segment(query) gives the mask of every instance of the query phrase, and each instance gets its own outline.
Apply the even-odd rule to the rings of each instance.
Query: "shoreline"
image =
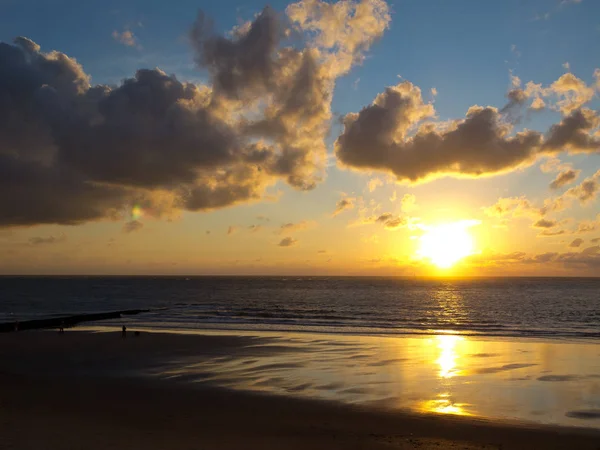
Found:
[[[575,336],[567,336],[552,334],[524,335],[475,334],[467,332],[461,332],[454,330],[431,330],[411,332],[381,332],[337,331],[305,329],[264,329],[213,327],[199,328],[184,328],[155,327],[143,325],[137,326],[135,322],[125,323],[127,330],[158,334],[174,334],[194,336],[217,335],[266,336],[296,335],[301,336],[338,336],[394,339],[411,338],[430,338],[438,336],[456,336],[483,341],[496,342],[507,341],[544,342],[556,344],[567,343],[595,344],[600,346],[600,331],[597,337]],[[73,332],[116,332],[121,330],[121,325],[111,324],[85,324],[68,329]],[[52,329],[38,329],[33,331],[47,332]],[[202,327],[213,323],[202,323]]]
[[[388,356],[397,350],[391,344],[407,347],[414,344],[410,338],[331,338],[324,335],[259,336],[251,331],[246,334],[216,332],[193,335],[145,331],[138,337],[121,338],[119,332],[80,330],[62,335],[47,330],[3,334],[0,338],[0,382],[4,388],[0,400],[0,422],[14,448],[40,448],[39,444],[20,445],[18,441],[33,428],[50,450],[71,442],[71,448],[198,448],[349,448],[468,448],[598,448],[600,429],[583,427],[590,422],[580,421],[581,426],[548,425],[520,420],[486,418],[410,410],[383,401],[355,401],[372,398],[349,378],[346,387],[328,388],[322,397],[312,397],[316,385],[295,390],[308,384],[301,374],[311,368],[297,361],[324,358],[327,370],[332,370],[338,365],[362,361],[346,375],[353,376],[364,367],[382,376],[393,375],[406,360],[386,365],[360,358],[376,341],[382,354]],[[96,447],[82,445],[84,441],[104,435]],[[446,389],[455,390],[448,383],[460,378],[439,379]],[[487,377],[496,375],[486,366],[480,371]],[[396,401],[411,395],[410,391],[400,391]],[[192,444],[194,439],[207,439],[203,445]],[[165,439],[159,446],[155,440]]]
[[[481,419],[393,411],[367,406],[346,405],[327,401],[290,398],[222,389],[165,383],[156,380],[54,377],[18,377],[0,374],[0,383],[7,389],[2,398],[0,421],[3,425],[3,443],[10,448],[44,448],[49,450],[69,448],[186,449],[280,449],[378,449],[528,449],[533,448],[556,449],[598,449],[600,431],[581,428],[494,422]]]

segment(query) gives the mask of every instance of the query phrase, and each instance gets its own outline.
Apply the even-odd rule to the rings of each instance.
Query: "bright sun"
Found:
[[[449,268],[457,262],[465,257],[473,254],[475,249],[474,242],[472,237],[468,230],[472,226],[479,223],[475,221],[461,221],[457,222],[442,224],[425,228],[425,233],[419,238],[420,244],[417,254],[422,258],[427,258],[434,264],[440,268]]]

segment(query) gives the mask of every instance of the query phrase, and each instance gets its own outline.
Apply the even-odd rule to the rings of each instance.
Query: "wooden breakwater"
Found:
[[[15,331],[15,325],[18,331],[49,328],[71,327],[83,322],[106,320],[111,319],[117,319],[126,315],[134,315],[151,311],[148,309],[133,309],[126,310],[98,313],[80,314],[58,317],[30,320],[18,322],[0,323],[0,332],[10,332]]]

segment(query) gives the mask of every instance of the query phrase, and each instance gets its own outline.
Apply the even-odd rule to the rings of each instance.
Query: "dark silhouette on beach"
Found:
[[[126,326],[122,326],[122,338],[126,338]]]
[[[124,310],[99,313],[81,314],[41,319],[36,319],[19,322],[19,321],[0,323],[0,332],[5,332],[31,330],[36,329],[51,328],[55,329],[63,325],[63,327],[72,327],[79,323],[84,322],[115,319],[118,319],[125,315],[134,315],[151,311],[148,309],[134,309],[130,310]]]

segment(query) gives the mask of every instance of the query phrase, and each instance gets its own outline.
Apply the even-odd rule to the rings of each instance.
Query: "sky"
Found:
[[[142,1],[0,0],[0,274],[175,274],[471,276],[600,276],[600,3],[592,0],[508,0],[501,2],[425,0],[253,1]]]

